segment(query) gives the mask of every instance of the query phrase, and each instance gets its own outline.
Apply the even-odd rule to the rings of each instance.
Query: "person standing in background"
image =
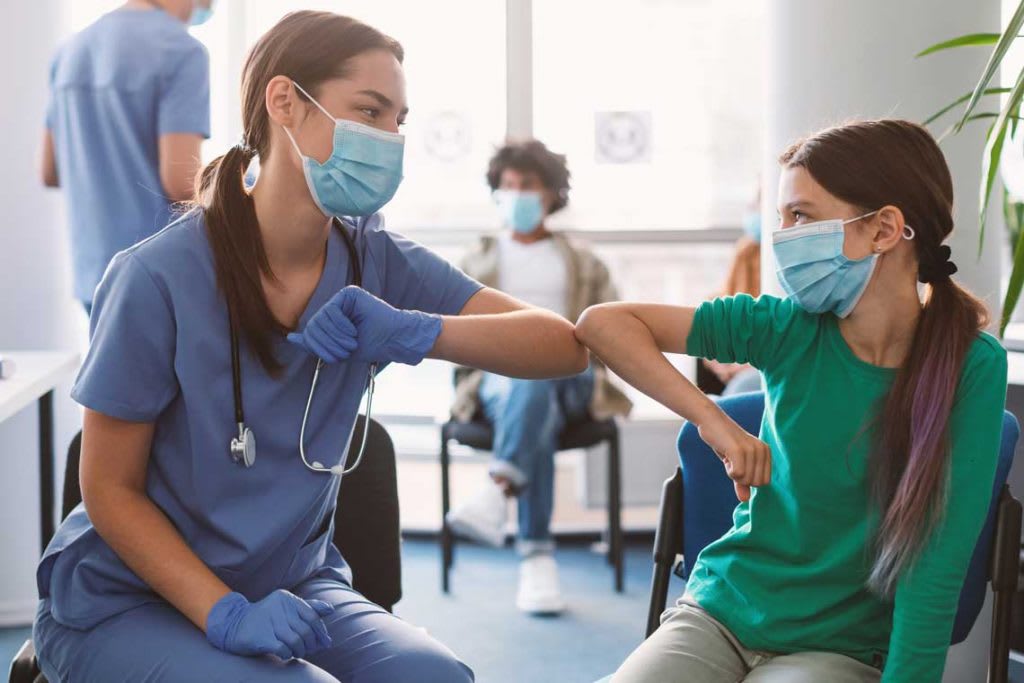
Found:
[[[90,313],[95,289],[113,255],[152,234],[171,222],[174,204],[192,199],[195,175],[200,165],[200,143],[210,135],[209,90],[209,61],[205,47],[188,33],[187,26],[202,23],[210,16],[212,0],[132,0],[98,19],[59,48],[50,68],[50,92],[42,147],[41,176],[46,187],[61,187],[66,193],[73,268],[74,295]]]
[[[631,401],[609,381],[604,367],[594,363],[584,373],[571,377],[543,380],[515,379],[477,370],[459,369],[453,417],[466,422],[483,415],[494,427],[494,459],[489,468],[490,476],[474,497],[450,511],[448,521],[455,534],[494,546],[504,545],[508,497],[518,498],[518,549],[522,558],[516,603],[520,610],[533,614],[553,614],[564,610],[550,529],[555,474],[554,461],[559,435],[567,422],[629,414]],[[527,303],[575,320],[586,307],[618,298],[606,265],[589,249],[546,227],[545,218],[567,206],[570,174],[564,156],[552,152],[540,141],[528,140],[504,145],[493,157],[486,175],[505,228],[499,236],[485,235],[461,262],[462,270],[475,279]]]

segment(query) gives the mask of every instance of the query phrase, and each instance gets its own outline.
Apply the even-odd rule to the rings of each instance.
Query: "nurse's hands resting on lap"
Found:
[[[206,632],[208,640],[218,649],[238,655],[251,656],[273,654],[283,659],[302,658],[331,646],[332,642],[322,618],[331,614],[334,610],[328,603],[318,600],[304,600],[285,590],[277,590],[255,603],[251,603],[242,594],[235,592],[228,593],[213,606],[207,618]]]
[[[348,286],[338,292],[311,318],[303,331],[288,334],[289,341],[306,349],[328,363],[349,359],[368,362],[418,364],[433,347],[443,327],[440,316],[415,311],[399,310],[359,287]]]

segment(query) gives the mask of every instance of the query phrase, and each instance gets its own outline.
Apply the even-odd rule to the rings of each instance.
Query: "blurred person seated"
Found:
[[[761,295],[760,276],[761,218],[758,199],[756,203],[750,206],[743,219],[744,235],[736,242],[733,256],[725,283],[715,297],[723,297],[746,293],[756,298]],[[762,390],[760,373],[749,364],[723,363],[708,359],[702,359],[701,364],[719,380],[724,387],[721,391],[722,396]]]
[[[566,608],[560,590],[551,531],[555,468],[553,463],[559,436],[566,424],[588,418],[600,419],[628,414],[633,404],[609,379],[606,369],[593,359],[590,367],[580,375],[552,380],[520,380],[468,369],[457,370],[456,400],[451,414],[464,422],[483,416],[494,426],[494,458],[489,468],[489,478],[469,501],[455,507],[448,515],[448,523],[456,535],[494,546],[504,545],[508,497],[518,498],[518,549],[521,559],[516,605],[530,614],[557,614]],[[538,140],[527,140],[503,145],[491,159],[486,176],[503,224],[500,234],[483,236],[462,260],[461,269],[486,286],[496,288],[522,301],[553,311],[573,321],[589,306],[618,298],[606,265],[585,246],[546,228],[547,217],[567,206],[570,174],[564,156],[554,153]]]

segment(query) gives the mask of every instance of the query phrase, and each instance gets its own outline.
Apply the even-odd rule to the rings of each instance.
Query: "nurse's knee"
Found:
[[[226,683],[340,683],[339,679],[322,669],[304,660],[292,660],[284,662],[268,656],[252,658],[245,658],[232,655],[236,660],[237,666],[217,670],[216,680]]]
[[[430,640],[415,647],[405,649],[395,654],[373,670],[366,679],[366,683],[392,683],[396,681],[414,680],[418,683],[471,683],[475,680],[472,670],[449,650],[435,641]]]

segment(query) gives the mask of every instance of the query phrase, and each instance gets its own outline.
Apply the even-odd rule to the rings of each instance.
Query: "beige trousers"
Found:
[[[611,679],[612,683],[834,683],[879,683],[881,676],[878,669],[841,654],[826,652],[804,652],[787,655],[780,655],[746,649],[726,627],[685,596],[675,606],[664,612],[659,629],[630,655]]]

